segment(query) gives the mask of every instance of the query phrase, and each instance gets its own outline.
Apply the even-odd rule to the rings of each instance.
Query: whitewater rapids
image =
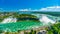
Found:
[[[17,19],[16,18],[8,17],[9,18],[5,18],[1,23],[8,23],[17,22]]]
[[[55,21],[49,18],[45,15],[41,15],[43,16],[38,20],[41,22],[45,24],[52,23],[53,24],[57,21]]]

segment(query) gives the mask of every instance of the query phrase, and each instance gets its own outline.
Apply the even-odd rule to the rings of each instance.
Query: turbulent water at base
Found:
[[[40,19],[38,20],[41,22],[45,24],[52,23],[53,24],[57,21],[55,21],[49,18],[45,15],[42,15]]]
[[[37,16],[40,22],[41,22],[46,25],[46,24],[51,23],[52,24],[56,23],[56,21],[55,17],[51,16],[52,15],[40,14],[31,14]]]
[[[8,17],[9,18],[5,18],[1,23],[6,23],[17,22],[17,19],[16,18]]]

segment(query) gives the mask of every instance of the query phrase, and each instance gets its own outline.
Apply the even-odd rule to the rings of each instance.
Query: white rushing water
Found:
[[[9,18],[5,18],[1,23],[7,23],[16,22],[18,20],[16,18],[8,17]]]
[[[45,15],[42,15],[40,19],[38,20],[41,22],[45,24],[52,23],[53,24],[57,21],[55,21],[49,18]]]

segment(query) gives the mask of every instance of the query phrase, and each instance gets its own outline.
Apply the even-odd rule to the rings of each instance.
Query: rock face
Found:
[[[52,20],[52,19],[47,17],[46,15],[42,15],[40,19],[38,20],[41,22],[46,24],[51,23],[53,24],[57,21]]]
[[[8,17],[9,18],[5,18],[1,23],[7,23],[16,22],[18,20],[16,18]]]

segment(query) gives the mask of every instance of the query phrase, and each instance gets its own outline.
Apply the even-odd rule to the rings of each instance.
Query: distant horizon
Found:
[[[24,12],[29,11],[33,11],[37,12],[35,11],[40,12],[38,11],[42,12],[40,11],[45,12],[55,12],[53,11],[58,12],[60,12],[60,6],[51,6],[49,7],[37,9],[31,9],[33,8],[26,9],[22,9],[10,10],[5,10],[1,8],[0,11],[4,11],[2,12],[7,11],[15,11],[13,12],[18,11],[24,11]]]

